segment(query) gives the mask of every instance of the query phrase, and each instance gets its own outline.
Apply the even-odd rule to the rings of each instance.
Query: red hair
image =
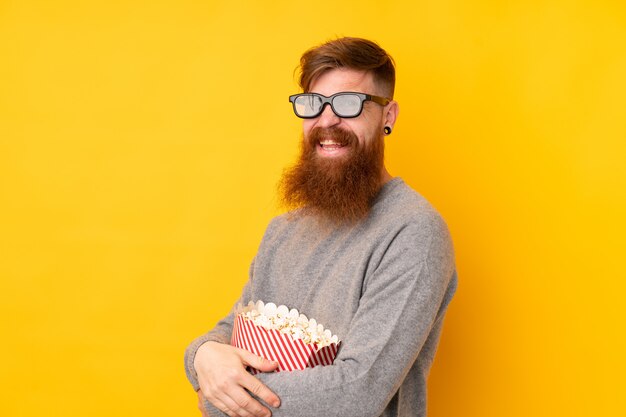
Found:
[[[342,37],[310,49],[303,54],[300,61],[300,68],[301,72],[299,83],[304,92],[308,92],[312,83],[324,72],[331,69],[342,68],[372,72],[375,81],[387,98],[393,99],[395,84],[395,70],[393,58],[375,42],[360,38]]]

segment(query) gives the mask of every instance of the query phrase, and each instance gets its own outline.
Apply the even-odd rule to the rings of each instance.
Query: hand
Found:
[[[256,378],[246,371],[245,367],[249,366],[264,372],[270,372],[275,370],[279,364],[257,356],[245,350],[232,346],[215,342],[207,342],[200,346],[194,360],[194,367],[198,376],[201,395],[217,408],[232,417],[270,417],[272,412],[249,394],[252,393],[269,405],[277,408],[280,404],[279,398]],[[205,409],[202,405],[201,411]],[[200,406],[202,402],[200,398]]]

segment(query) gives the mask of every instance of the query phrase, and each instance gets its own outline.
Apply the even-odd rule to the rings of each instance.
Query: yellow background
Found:
[[[300,128],[286,97],[298,91],[292,73],[303,50],[339,34],[375,39],[394,56],[398,67],[397,98],[401,108],[399,121],[387,144],[387,166],[430,200],[447,220],[455,241],[460,285],[450,309],[430,379],[429,416],[614,416],[626,414],[624,390],[624,244],[626,204],[626,7],[622,1],[576,1],[488,0],[259,2],[143,1],[0,1],[0,416],[197,416],[195,396],[183,374],[183,348],[227,312],[247,277],[247,269],[269,219],[278,212],[274,190],[281,171],[296,155]]]

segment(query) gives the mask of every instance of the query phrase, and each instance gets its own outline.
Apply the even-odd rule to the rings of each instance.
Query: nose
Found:
[[[336,115],[332,110],[331,106],[328,103],[324,108],[322,112],[319,116],[316,124],[317,126],[326,128],[334,126],[341,122],[341,118]]]

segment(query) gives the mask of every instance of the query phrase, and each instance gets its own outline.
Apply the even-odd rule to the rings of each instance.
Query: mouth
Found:
[[[319,146],[324,150],[327,151],[334,151],[343,148],[345,145],[334,141],[329,139],[326,139],[319,142]]]
[[[346,153],[349,147],[348,145],[342,144],[330,139],[325,139],[318,142],[318,154],[325,157],[336,157],[342,155]]]

